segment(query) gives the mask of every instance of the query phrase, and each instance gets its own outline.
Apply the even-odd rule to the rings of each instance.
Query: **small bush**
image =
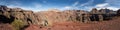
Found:
[[[16,29],[14,30],[19,30],[26,25],[24,23],[22,20],[15,20],[10,24]]]

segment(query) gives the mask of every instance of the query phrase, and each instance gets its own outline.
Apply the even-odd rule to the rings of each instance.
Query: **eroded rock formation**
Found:
[[[4,20],[4,19],[8,19],[7,18],[11,20],[19,20],[26,21],[26,24],[28,24],[28,22],[32,24],[34,24],[36,22],[34,21],[38,19],[36,18],[34,13],[33,12],[33,11],[24,10],[20,8],[7,8],[7,6],[0,6],[0,13],[1,17],[3,17],[4,15],[5,18],[1,18],[1,20],[5,21]]]
[[[103,21],[107,19],[111,19],[112,16],[113,18],[116,14],[116,12],[108,9],[102,9],[98,10],[95,8],[91,9],[93,10],[89,12],[88,11],[78,10],[68,10],[60,11],[56,9],[51,10],[47,11],[43,11],[34,13],[33,11],[28,10],[24,10],[20,8],[8,8],[7,6],[1,5],[0,8],[0,24],[3,23],[13,24],[16,23],[16,21],[16,19],[18,23],[19,21],[19,23],[16,24],[18,24],[21,23],[21,20],[23,22],[24,26],[33,24],[41,26],[50,26],[54,23],[59,22],[74,21],[74,22],[78,21],[82,23],[88,23],[94,21]],[[117,13],[118,16],[120,13],[119,14],[120,10],[118,10]]]
[[[117,12],[117,15],[120,16],[120,8]]]
[[[37,16],[32,12],[34,11],[24,10],[20,8],[8,8],[7,6],[1,5],[0,6],[0,24],[9,24],[13,26],[18,29],[19,29],[27,25],[33,24],[37,24],[37,18],[38,20]],[[21,25],[21,23],[22,23],[22,24]]]

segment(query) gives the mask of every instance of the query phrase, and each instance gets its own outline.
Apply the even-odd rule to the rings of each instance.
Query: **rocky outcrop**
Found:
[[[108,9],[104,9],[98,10],[95,8],[93,8],[91,12],[84,11],[80,10],[70,10],[60,11],[56,10],[52,11],[46,11],[38,12],[37,15],[41,18],[39,20],[47,22],[48,23],[42,23],[45,24],[49,24],[50,22],[50,24],[54,22],[58,22],[69,21],[75,21],[86,22],[84,23],[91,21],[103,21],[108,19],[112,19],[110,18],[112,17],[117,14],[113,11]]]
[[[102,21],[103,19],[103,15],[102,14],[104,13],[98,12],[100,11],[95,8],[94,7],[90,13],[90,17],[91,21]]]
[[[4,17],[3,16],[6,18],[1,18],[1,22],[3,20],[4,22],[4,19],[16,20],[14,19],[19,20],[21,20],[26,22],[26,24],[30,23],[28,24],[34,24],[35,22],[36,20],[37,22],[37,19],[34,13],[33,12],[33,11],[24,10],[20,8],[9,8],[6,6],[0,6],[0,14],[1,16],[0,17]]]
[[[101,12],[104,20],[110,19],[115,16],[116,16],[116,12],[112,10],[105,8],[107,9],[103,9],[99,10],[100,14]]]
[[[118,10],[117,11],[117,15],[120,16],[120,9]]]
[[[75,21],[77,17],[76,18],[77,14],[76,16],[77,13],[76,10],[68,10],[64,11],[45,11],[36,13],[38,16],[40,21],[43,21],[40,23],[44,24],[51,24],[57,22],[72,21]],[[46,22],[47,23],[45,23],[45,22]]]
[[[37,23],[38,19],[37,17],[33,12],[33,11],[28,10],[24,10],[20,8],[8,8],[7,6],[1,5],[0,6],[0,25],[1,23],[4,24],[8,24],[8,23],[18,29],[23,27],[24,26],[32,24],[38,24],[38,21]],[[22,23],[22,24],[21,25],[21,23]]]
[[[93,8],[91,12],[83,11],[83,10],[65,10],[65,11],[60,11],[56,9],[50,10],[49,11],[42,11],[42,12],[34,13],[31,11],[24,10],[20,8],[9,8],[5,6],[1,6],[0,10],[1,10],[1,16],[3,17],[2,15],[4,15],[5,17],[8,17],[6,18],[7,20],[9,19],[11,19],[11,20],[21,20],[24,22],[28,25],[28,24],[38,24],[38,25],[44,24],[45,25],[45,24],[51,24],[55,22],[63,22],[63,21],[80,21],[80,22],[88,22],[88,21],[101,21],[108,18],[110,19],[109,17],[114,14],[112,13],[113,11],[110,10],[109,9],[101,9],[101,10],[97,10],[96,8]],[[7,18],[9,18],[7,19]],[[4,19],[4,18],[3,18]]]
[[[108,9],[102,9],[98,10],[95,8],[91,9],[93,10],[89,12],[88,11],[78,10],[68,10],[60,11],[57,9],[51,9],[48,11],[43,11],[34,13],[33,11],[28,10],[24,10],[20,8],[8,8],[7,6],[1,5],[0,6],[0,24],[5,23],[5,24],[9,24],[13,26],[14,24],[14,27],[22,27],[28,25],[30,25],[32,28],[31,24],[32,26],[33,24],[39,26],[50,26],[55,23],[62,22],[70,21],[75,22],[77,21],[83,23],[88,23],[94,21],[103,21],[109,19],[111,19],[112,16],[113,18],[116,14],[116,12]],[[120,12],[118,9],[117,14],[118,16],[120,13],[118,12]],[[29,28],[27,29],[29,30]]]

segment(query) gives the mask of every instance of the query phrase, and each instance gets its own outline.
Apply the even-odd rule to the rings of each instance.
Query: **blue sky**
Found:
[[[79,9],[83,10],[90,11],[90,9],[95,8],[101,9],[102,8],[106,8],[116,10],[120,8],[120,3],[119,5],[120,1],[120,0],[0,0],[0,5],[5,5],[12,8],[18,7],[24,9],[36,11],[44,11],[50,9],[57,9],[61,10],[74,9]]]

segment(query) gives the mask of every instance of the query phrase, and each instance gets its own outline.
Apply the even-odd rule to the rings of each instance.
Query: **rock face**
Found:
[[[75,21],[77,17],[76,18],[77,14],[76,16],[77,12],[76,10],[68,10],[64,11],[45,11],[36,13],[38,14],[38,17],[40,17],[40,20],[46,22],[46,20],[48,24],[51,24],[57,22],[72,21]],[[43,23],[41,24],[47,24],[45,23],[41,22]]]
[[[89,12],[81,10],[70,10],[60,11],[56,9],[52,9],[54,10],[50,9],[49,11],[43,11],[35,13],[32,11],[24,10],[20,8],[8,8],[7,6],[1,5],[0,6],[0,24],[5,23],[6,24],[15,25],[20,23],[21,25],[21,22],[24,23],[24,27],[26,25],[31,25],[31,29],[33,27],[35,26],[32,26],[34,24],[40,26],[50,26],[55,23],[62,22],[72,21],[75,22],[77,21],[83,23],[88,23],[94,21],[103,21],[107,19],[112,19],[110,18],[116,15],[116,12],[108,9],[104,9],[98,10],[95,8],[91,9],[93,10]],[[117,12],[118,16],[120,14],[120,10],[118,10]],[[17,19],[17,24],[16,22]],[[29,30],[29,28],[27,29]],[[19,25],[18,26],[19,28]]]
[[[106,8],[107,9],[103,9],[99,10],[100,14],[101,12],[104,20],[111,19],[111,17],[112,17],[116,16],[116,12]]]
[[[99,21],[103,20],[103,15],[101,14],[104,14],[100,12],[95,8],[94,7],[90,13],[92,15],[90,17],[91,21]]]
[[[38,24],[37,20],[38,20],[37,16],[33,13],[33,11],[24,10],[20,8],[8,8],[7,6],[1,5],[0,8],[0,24],[9,24],[15,27],[14,28],[14,29],[18,29],[22,28],[27,25],[34,24]],[[21,25],[21,23],[22,23],[22,24]]]
[[[0,17],[4,17],[2,18],[0,18],[0,20],[4,22],[4,21],[8,21],[19,20],[25,21],[27,25],[29,23],[30,24],[34,24],[35,23],[35,19],[36,21],[37,19],[34,13],[32,12],[34,11],[30,11],[24,10],[20,8],[8,8],[5,6],[0,6]]]
[[[65,11],[58,11],[56,10],[56,11],[54,10],[54,11],[42,11],[42,12],[35,13],[38,15],[39,19],[42,22],[45,22],[41,24],[51,24],[55,22],[64,22],[64,21],[80,21],[80,22],[83,22],[86,23],[91,21],[103,21],[107,19],[111,19],[111,17],[112,17],[117,14],[114,13],[115,12],[108,9],[101,9],[101,10],[98,10],[96,8],[93,8],[91,12],[83,11],[82,10],[65,10]],[[45,23],[46,22],[46,23]]]
[[[37,24],[37,18],[38,20],[37,16],[33,13],[33,11],[24,10],[20,8],[8,8],[7,6],[1,5],[0,8],[0,23],[7,23],[11,24],[13,21],[18,20],[23,21],[21,22],[25,23],[25,25],[33,24]],[[15,21],[14,23],[16,23]],[[19,23],[19,22],[18,21],[18,23]]]
[[[117,11],[117,15],[120,16],[120,9],[118,10]]]

